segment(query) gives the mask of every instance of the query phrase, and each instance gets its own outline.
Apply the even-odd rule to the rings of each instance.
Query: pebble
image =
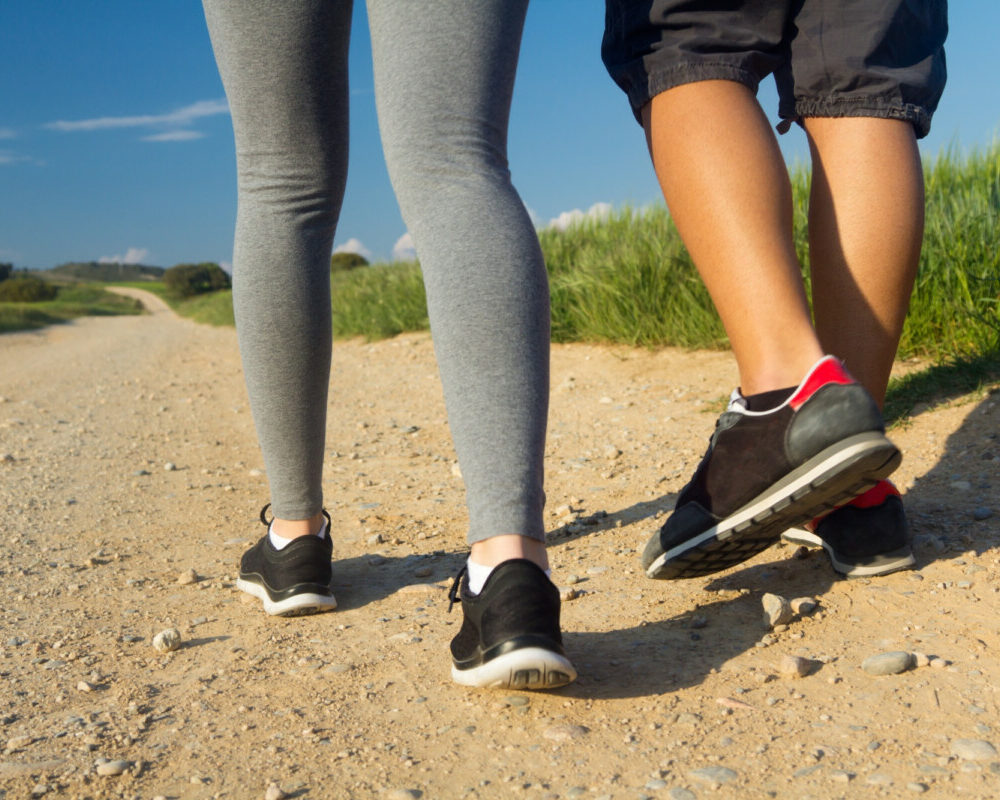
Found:
[[[605,566],[596,566],[588,568],[587,573],[591,575],[600,575],[605,573],[609,569]]]
[[[178,585],[189,585],[197,582],[200,579],[193,568],[184,571],[179,574],[176,581]]]
[[[809,674],[813,667],[813,662],[809,659],[797,656],[784,655],[778,665],[778,669],[779,673],[787,677],[798,678],[804,677]]]
[[[927,784],[916,782],[909,782],[906,786],[907,790],[916,793],[922,793],[928,791],[929,786],[928,788]]]
[[[115,776],[120,775],[128,769],[130,762],[123,760],[111,760],[97,764],[96,771],[99,776]]]
[[[174,628],[170,628],[160,632],[153,637],[152,643],[154,648],[160,652],[171,652],[180,648],[181,644],[181,636],[178,630]]]
[[[566,577],[565,582],[566,584],[571,586],[577,584],[581,582],[581,578],[574,574]]]
[[[992,761],[998,757],[998,753],[993,744],[984,740],[964,739],[956,739],[951,742],[951,753],[961,759],[968,761]]]
[[[459,463],[456,461],[451,464],[451,474],[455,477],[461,479],[462,477],[462,472]]]
[[[178,466],[172,462],[166,462],[164,465],[164,471],[176,471]]]
[[[852,773],[844,770],[834,770],[830,775],[831,780],[841,783],[848,783],[856,776]]]
[[[992,518],[993,514],[992,508],[984,507],[976,507],[973,511],[973,519],[977,521],[984,521]]]
[[[791,600],[790,605],[793,612],[801,616],[812,614],[818,606],[817,599],[810,597],[799,597]]]
[[[33,738],[30,736],[16,736],[8,739],[6,743],[6,749],[9,751],[19,750],[29,745],[33,742]]]
[[[529,704],[529,698],[519,695],[512,696],[508,696],[502,700],[505,705],[517,707],[521,706],[525,706]]]
[[[688,773],[690,778],[700,783],[713,786],[725,784],[733,781],[738,778],[738,773],[733,770],[723,766],[710,766],[693,770]]]
[[[905,651],[895,651],[868,656],[862,663],[862,669],[870,675],[890,675],[902,673],[914,667],[915,661],[913,654]]]
[[[553,741],[565,741],[577,739],[584,737],[590,730],[582,725],[564,724],[549,727],[543,731],[543,737]]]
[[[579,595],[579,591],[572,587],[560,588],[560,598],[562,602],[568,602],[576,599]]]
[[[934,657],[929,662],[929,666],[934,669],[942,669],[949,666],[949,662],[945,659],[938,657]]]
[[[76,689],[81,692],[92,692],[94,688],[92,684],[86,681],[79,681],[76,686]]]
[[[430,576],[433,572],[433,568],[429,566],[418,567],[414,572],[415,577],[426,577]]]
[[[285,800],[288,796],[277,784],[271,783],[267,788],[264,795],[265,800]]]
[[[667,787],[667,782],[661,779],[651,779],[646,783],[645,788],[654,791],[660,790]]]
[[[928,666],[930,662],[930,658],[926,654],[918,652],[913,653],[914,658],[914,662],[916,667],[923,667]]]
[[[762,598],[762,605],[764,612],[764,620],[766,625],[771,628],[777,625],[787,624],[792,621],[794,615],[791,607],[787,599],[779,595],[769,593],[765,593]]]
[[[683,787],[674,787],[669,794],[670,800],[697,800],[696,795],[691,791]]]
[[[866,782],[871,785],[878,785],[887,786],[892,785],[893,782],[892,777],[884,773],[873,773],[867,777]]]
[[[402,788],[397,788],[390,791],[386,794],[387,800],[416,800],[422,796],[422,792],[416,789]]]

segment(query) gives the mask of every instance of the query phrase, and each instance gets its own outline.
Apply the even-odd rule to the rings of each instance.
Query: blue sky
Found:
[[[199,3],[192,0],[3,0],[0,4],[0,48],[5,66],[0,72],[0,259],[21,267],[44,268],[68,261],[115,259],[165,266],[192,261],[230,261],[236,204],[234,158],[230,123]],[[529,11],[512,114],[509,156],[515,184],[540,226],[572,210],[586,211],[597,204],[643,206],[660,198],[640,133],[621,94],[606,75],[599,57],[604,5],[600,0],[534,0]],[[1000,4],[993,0],[952,0],[948,49],[949,85],[922,151],[930,156],[951,145],[965,149],[990,143],[1000,127],[1000,51],[994,42],[1000,26]],[[335,246],[363,250],[376,260],[389,259],[404,230],[383,162],[377,130],[364,3],[356,2],[351,60],[351,158],[347,190]],[[800,130],[781,137],[787,159],[804,159],[808,152]],[[776,99],[769,81],[759,96],[776,122]]]

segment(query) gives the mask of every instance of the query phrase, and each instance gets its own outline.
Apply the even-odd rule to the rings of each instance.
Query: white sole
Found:
[[[899,463],[899,452],[879,433],[864,433],[848,439],[851,443],[845,446],[843,442],[835,446],[834,452],[794,477],[736,512],[716,525],[660,555],[646,570],[647,577],[656,578],[664,565],[712,540],[725,541],[755,527],[759,530],[772,530],[786,520],[784,527],[815,517],[817,510],[831,508],[845,497],[849,499],[892,472]],[[822,487],[838,476],[843,465],[877,457],[882,450],[889,457],[877,466],[857,476],[851,490],[841,488],[832,492]],[[797,499],[811,495],[820,497],[819,502],[799,510],[791,518],[781,513]],[[775,530],[773,543],[781,537]]]
[[[452,666],[452,678],[458,684],[479,688],[530,689],[551,689],[565,685],[576,679],[578,673],[567,658],[547,649],[535,647],[527,647],[508,652],[474,668],[462,670]]]
[[[325,612],[334,610],[338,605],[333,595],[321,595],[313,593],[306,593],[298,594],[281,601],[272,601],[264,588],[258,584],[237,579],[236,588],[259,599],[262,603],[266,613],[273,616],[298,616]]]
[[[876,562],[869,564],[858,564],[841,561],[827,542],[813,532],[797,528],[791,528],[782,534],[782,539],[791,544],[823,548],[829,557],[834,570],[848,578],[880,576],[910,568],[916,565],[916,559],[907,547],[899,552],[883,554],[876,557]]]

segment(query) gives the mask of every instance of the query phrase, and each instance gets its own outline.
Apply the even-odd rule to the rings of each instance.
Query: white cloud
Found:
[[[32,164],[36,166],[45,166],[45,161],[29,156],[21,155],[8,150],[0,150],[0,166],[6,166],[15,164],[26,163]]]
[[[181,141],[186,141],[202,138],[206,135],[201,132],[189,130],[175,130],[143,137],[141,141],[154,142]]]
[[[142,264],[149,255],[149,250],[145,248],[140,248],[130,247],[124,255],[104,256],[98,259],[99,263],[138,264]]]
[[[612,211],[612,207],[609,203],[599,202],[594,204],[585,212],[578,209],[563,212],[555,218],[551,219],[546,227],[562,231],[576,224],[586,221],[600,221],[606,219]]]
[[[333,253],[354,253],[360,255],[370,261],[372,257],[371,251],[367,249],[359,239],[351,237],[348,241],[333,249]]]
[[[228,103],[223,99],[200,101],[165,114],[115,117],[103,117],[72,121],[60,120],[46,124],[45,128],[66,132],[103,130],[121,128],[147,127],[183,128],[197,119],[229,112]]]
[[[407,262],[416,260],[417,255],[411,234],[407,230],[396,242],[392,251],[392,257],[394,261],[400,261]]]

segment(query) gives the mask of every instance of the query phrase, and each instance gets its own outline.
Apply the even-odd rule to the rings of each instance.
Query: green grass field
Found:
[[[92,284],[62,285],[55,300],[30,303],[16,303],[0,302],[0,333],[36,329],[84,316],[103,316],[142,313],[142,306],[138,301],[107,292],[101,286]]]
[[[647,347],[725,348],[728,342],[718,317],[664,206],[645,209],[622,209],[601,222],[586,221],[563,232],[548,229],[539,234],[550,277],[554,342],[605,342]],[[925,163],[926,227],[920,266],[898,356],[927,358],[935,365],[937,381],[956,390],[974,377],[977,386],[1000,376],[1000,142],[987,149],[962,155],[947,151]],[[425,295],[418,264],[382,264],[333,274],[333,315],[335,336],[378,339],[428,327]],[[53,304],[0,304],[0,331],[47,324],[89,308],[76,288],[65,290]],[[214,326],[234,324],[230,290],[187,300],[170,299],[160,283],[131,284],[158,293],[181,314]],[[792,169],[795,241],[807,287],[809,259],[806,228],[809,182],[808,169]],[[929,390],[913,379],[892,386],[886,414],[891,417],[896,404],[910,404],[914,391],[923,396]],[[92,313],[115,313],[104,298],[93,299]],[[117,298],[113,307],[127,311]]]

